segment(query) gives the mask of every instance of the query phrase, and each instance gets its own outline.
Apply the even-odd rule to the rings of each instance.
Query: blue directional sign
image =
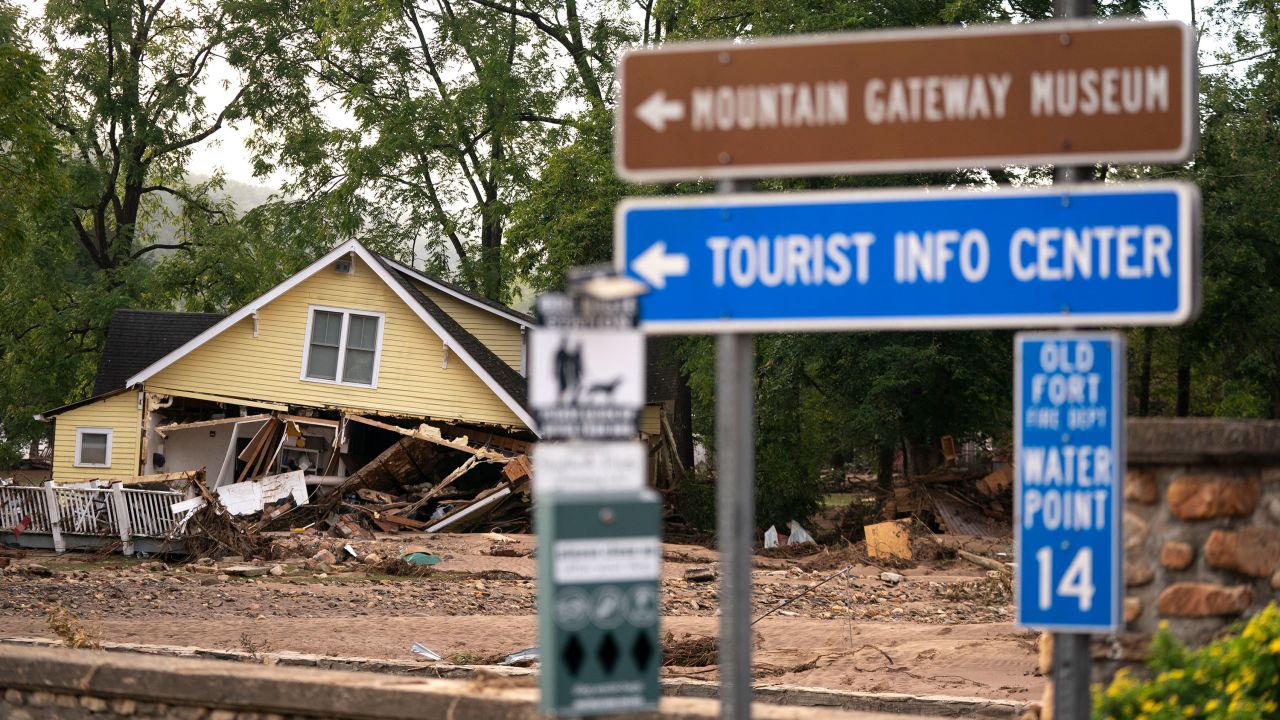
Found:
[[[1198,310],[1198,190],[1186,183],[1138,183],[1119,185],[1075,185],[991,191],[863,191],[723,195],[625,200],[619,207],[615,224],[615,262],[619,270],[647,285],[650,291],[640,299],[640,324],[648,332],[718,332],[1009,327],[1065,327],[1087,325],[1175,325],[1191,320]]]
[[[1124,582],[1122,568],[1122,485],[1126,464],[1124,442],[1125,394],[1125,344],[1119,333],[1019,333],[1015,342],[1015,537],[1016,561],[1015,596],[1018,626],[1068,632],[1102,632],[1120,628]]]

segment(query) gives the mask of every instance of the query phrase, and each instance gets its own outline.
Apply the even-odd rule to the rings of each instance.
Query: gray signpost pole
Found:
[[[717,336],[717,386],[716,390],[717,542],[721,561],[719,664],[721,715],[725,720],[744,720],[750,717],[752,692],[751,659],[751,560],[754,538],[754,480],[755,476],[754,433],[754,335],[742,333],[725,333]],[[717,183],[717,192],[729,193],[751,189],[748,181],[722,180]]]
[[[1088,633],[1053,633],[1054,716],[1063,720],[1089,720],[1091,713],[1091,699],[1089,688],[1091,677],[1091,642]],[[1094,13],[1093,0],[1054,0],[1054,15],[1062,19],[1074,19],[1091,17]],[[1086,182],[1092,179],[1091,167],[1056,166],[1054,172],[1054,183]]]

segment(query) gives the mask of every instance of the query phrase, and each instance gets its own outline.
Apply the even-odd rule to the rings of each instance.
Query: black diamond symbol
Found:
[[[642,631],[637,636],[632,646],[631,653],[637,667],[640,671],[646,669],[654,654],[654,647],[652,643],[649,639],[647,633]]]
[[[562,652],[562,658],[571,675],[576,676],[583,663],[585,656],[584,649],[576,634],[571,635]]]
[[[597,655],[600,662],[607,674],[611,674],[619,658],[619,649],[611,634],[606,634],[599,647]]]

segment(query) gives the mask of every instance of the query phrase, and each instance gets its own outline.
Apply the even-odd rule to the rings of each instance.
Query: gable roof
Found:
[[[536,423],[526,406],[525,379],[447,314],[413,283],[420,274],[375,254],[357,241],[351,240],[336,247],[300,271],[126,379],[126,386],[133,386],[146,380],[274,300],[345,255],[359,256],[374,272],[479,378],[519,418],[536,433]]]
[[[37,422],[46,422],[58,415],[120,394],[125,392],[128,388],[120,388],[103,393],[94,395],[84,399],[77,401],[40,413],[34,414],[33,417]]]
[[[383,255],[373,252],[378,257],[388,266],[421,282],[467,303],[498,315],[525,327],[530,327],[536,323],[536,319],[530,315],[444,280],[431,276]]]
[[[456,352],[461,345],[507,392],[521,407],[527,407],[527,380],[499,357],[487,346],[457,322],[412,281],[417,277],[395,267],[395,263],[376,253],[372,253],[377,257],[423,311],[437,320],[459,345],[450,347]]]
[[[92,394],[96,397],[112,391],[125,388],[127,379],[224,319],[224,314],[119,309],[115,311],[111,319],[98,367]]]

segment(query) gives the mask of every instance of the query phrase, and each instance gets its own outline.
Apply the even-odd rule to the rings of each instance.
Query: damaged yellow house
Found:
[[[289,430],[270,460],[273,469],[339,476],[377,455],[382,446],[365,436],[374,431],[366,424],[345,422],[349,416],[423,420],[457,433],[517,442],[535,440],[538,430],[526,405],[525,340],[534,318],[424,274],[350,241],[337,247],[273,289],[229,315],[121,310],[112,319],[92,397],[36,416],[55,423],[53,478],[56,483],[108,480],[205,468],[213,487],[245,476],[245,452],[258,430],[273,417],[286,420]]]

